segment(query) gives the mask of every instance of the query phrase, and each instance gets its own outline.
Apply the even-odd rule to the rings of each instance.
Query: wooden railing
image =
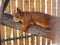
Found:
[[[21,36],[20,31],[14,28],[9,27],[4,25],[0,25],[0,33],[1,37],[0,35],[1,41],[1,45],[52,45],[52,42],[54,42],[54,38],[50,39],[48,38],[46,38],[42,36],[38,35],[38,36],[35,34],[36,35],[29,33],[28,34],[26,33],[22,35]],[[56,8],[55,2],[57,1],[53,0],[55,1],[51,0],[17,0],[18,2],[18,7],[23,11],[29,11],[33,12],[34,11],[41,12],[53,15],[56,15],[56,11],[55,6]],[[16,5],[15,0],[10,0],[10,2],[7,7],[5,11],[7,13],[12,13],[13,14],[16,10]],[[52,32],[51,38],[53,36],[54,37],[54,34]],[[54,4],[53,5],[53,3],[54,3]]]
[[[19,30],[16,30],[16,29],[5,26],[1,25],[0,30],[1,28],[1,45],[51,45],[51,39],[45,38],[45,37],[34,34],[28,33],[24,33],[21,35]]]

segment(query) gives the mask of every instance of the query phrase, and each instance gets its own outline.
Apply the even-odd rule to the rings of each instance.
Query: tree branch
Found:
[[[13,21],[13,16],[11,14],[3,13],[2,17],[2,21],[0,23],[7,26],[20,30],[22,29],[22,24],[20,23],[21,22],[17,23]],[[41,35],[39,34],[43,35],[43,32],[47,29],[42,27],[41,27],[37,25],[32,25],[28,28],[27,32],[35,34],[38,34]],[[49,28],[49,30],[50,30],[50,29]]]
[[[51,20],[50,21],[51,27],[49,28],[44,28],[40,26],[36,25],[32,25],[28,28],[27,33],[29,33],[39,35],[50,38],[50,39],[54,40],[52,35],[53,33],[53,29],[52,29],[55,24],[54,24],[56,20],[57,20],[59,19],[53,16],[51,16]],[[11,14],[3,13],[2,17],[2,21],[0,21],[0,24],[8,26],[12,28],[14,28],[21,31],[22,29],[22,23],[19,22],[19,23],[14,22],[13,20],[13,16]],[[59,18],[60,18],[60,17],[59,16]]]

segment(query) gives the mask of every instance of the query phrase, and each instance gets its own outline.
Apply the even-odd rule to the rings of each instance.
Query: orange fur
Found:
[[[13,18],[15,22],[17,22],[21,21],[23,24],[22,31],[20,32],[26,32],[26,31],[31,24],[35,24],[43,27],[48,28],[50,24],[50,16],[47,14],[42,13],[38,12],[27,12],[19,11],[21,10],[17,8],[17,12],[15,13],[14,14],[14,18]]]

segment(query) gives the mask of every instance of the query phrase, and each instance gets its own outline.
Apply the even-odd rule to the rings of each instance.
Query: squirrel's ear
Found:
[[[22,11],[18,8],[17,7],[17,12],[20,13]]]

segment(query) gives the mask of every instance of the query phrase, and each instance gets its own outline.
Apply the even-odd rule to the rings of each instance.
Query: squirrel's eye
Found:
[[[17,15],[16,18],[19,18]]]

